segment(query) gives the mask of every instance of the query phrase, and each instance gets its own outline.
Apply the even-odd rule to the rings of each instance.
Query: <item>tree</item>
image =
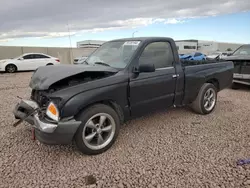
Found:
[[[233,49],[229,48],[225,51],[233,51],[231,50]]]

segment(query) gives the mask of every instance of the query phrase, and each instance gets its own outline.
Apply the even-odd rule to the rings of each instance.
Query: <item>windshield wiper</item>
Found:
[[[94,64],[104,65],[105,66],[109,66],[110,68],[110,65],[103,62],[95,62]]]

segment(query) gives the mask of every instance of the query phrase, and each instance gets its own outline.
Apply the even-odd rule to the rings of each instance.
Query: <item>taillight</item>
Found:
[[[58,62],[60,62],[60,60],[58,59],[55,60]]]

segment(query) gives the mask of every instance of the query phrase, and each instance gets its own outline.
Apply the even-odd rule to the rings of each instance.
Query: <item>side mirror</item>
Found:
[[[232,54],[233,53],[228,53],[227,56],[231,56]]]
[[[17,60],[23,60],[25,58],[21,57]]]
[[[135,73],[146,72],[155,72],[155,68],[154,64],[143,64],[139,65],[139,66],[138,70],[136,67],[133,72]]]

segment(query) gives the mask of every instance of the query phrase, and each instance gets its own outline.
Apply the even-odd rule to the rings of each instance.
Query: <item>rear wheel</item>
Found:
[[[215,86],[213,84],[209,83],[205,83],[201,88],[198,95],[195,100],[191,105],[191,107],[195,112],[203,115],[211,113],[214,109],[216,105],[217,101],[217,90]]]
[[[53,65],[52,63],[48,63],[46,66]]]
[[[8,73],[13,73],[17,71],[17,67],[15,65],[11,64],[10,64],[6,66],[5,71]]]
[[[119,117],[115,111],[110,107],[106,105],[100,104],[92,106],[82,112],[77,119],[81,120],[82,122],[76,133],[75,138],[76,144],[80,151],[85,154],[90,155],[94,155],[102,153],[107,150],[112,146],[116,139],[119,133],[120,126],[120,122]]]

